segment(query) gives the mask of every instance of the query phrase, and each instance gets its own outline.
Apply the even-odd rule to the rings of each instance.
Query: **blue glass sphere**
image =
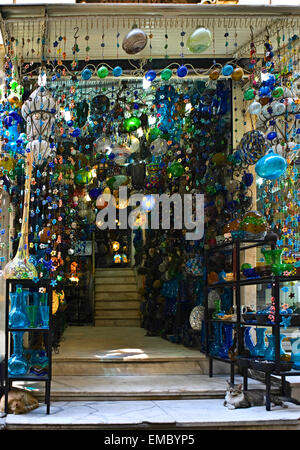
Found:
[[[90,69],[86,68],[87,69],[84,69],[81,75],[81,78],[84,80],[88,80],[90,79],[92,75],[92,71]]]
[[[122,75],[123,71],[123,69],[119,66],[117,66],[113,69],[112,74],[113,72],[113,76],[118,77]]]
[[[177,69],[177,76],[181,78],[185,77],[187,75],[188,71],[187,67],[183,65],[181,66]]]
[[[265,179],[272,180],[279,178],[286,170],[287,166],[287,162],[284,157],[277,154],[272,150],[271,150],[257,162],[255,166],[255,170],[258,176]]]
[[[267,86],[262,86],[259,90],[259,96],[262,97],[268,96],[270,93],[270,88]]]
[[[232,65],[228,64],[226,64],[222,69],[222,74],[225,76],[230,76],[232,74],[233,70],[234,70]]]
[[[273,74],[269,73],[268,73],[264,75],[263,84],[267,86],[271,86],[275,84],[276,80],[275,76]]]
[[[157,75],[155,70],[150,70],[146,72],[145,77],[146,80],[151,82],[156,78],[156,74]]]

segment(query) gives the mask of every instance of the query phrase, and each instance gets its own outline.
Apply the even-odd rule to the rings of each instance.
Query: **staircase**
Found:
[[[138,290],[135,274],[133,268],[105,268],[103,269],[96,269],[94,280],[95,280],[94,322],[95,326],[108,327],[140,327],[140,297]]]

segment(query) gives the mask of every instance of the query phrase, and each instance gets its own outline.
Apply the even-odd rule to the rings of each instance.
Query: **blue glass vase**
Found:
[[[15,377],[22,376],[26,375],[29,369],[29,364],[24,354],[23,343],[23,336],[24,332],[20,331],[14,331],[13,334],[13,352],[12,356],[8,359],[8,373],[10,377]]]
[[[214,331],[213,336],[214,334],[214,340],[211,344],[210,347],[210,351],[211,355],[218,356],[221,348],[223,344],[222,327],[223,324],[218,322],[214,322],[213,325]]]
[[[255,355],[255,345],[252,338],[251,333],[251,331],[252,327],[245,327],[245,329],[244,338],[246,347],[249,349],[251,357]]]
[[[296,337],[298,338],[291,338],[291,344],[292,350],[291,357],[291,361],[293,361],[293,368],[299,370],[300,370],[300,336]]]
[[[233,324],[223,324],[224,330],[224,343],[221,347],[219,351],[219,356],[223,358],[229,358],[228,353],[228,352],[232,345],[233,341]]]
[[[265,334],[267,329],[265,328],[258,327],[257,329],[256,327],[256,344],[253,350],[253,355],[255,356],[259,356],[264,357],[267,349],[267,346],[265,342]]]
[[[269,344],[267,348],[264,356],[266,360],[267,360],[275,361],[275,335],[271,334],[269,334],[268,336],[267,334],[268,342]],[[280,355],[285,355],[286,353],[283,348],[282,345],[282,341],[285,337],[285,335],[280,334]]]
[[[22,310],[22,305],[21,301],[22,299],[20,294],[16,292],[12,292],[8,295],[10,295],[11,305],[10,313],[9,314],[9,327],[14,328],[23,328],[27,326],[28,320],[26,315]]]

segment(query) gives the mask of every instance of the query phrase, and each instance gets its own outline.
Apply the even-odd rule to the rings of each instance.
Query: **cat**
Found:
[[[31,395],[28,391],[14,388],[8,392],[8,413],[15,414],[21,414],[29,412],[39,407],[39,404],[36,398]],[[0,402],[0,412],[5,413],[5,395],[2,395]]]
[[[225,398],[224,402],[224,406],[229,409],[248,408],[254,406],[265,406],[266,400],[265,392],[262,390],[253,389],[248,391],[243,390],[242,384],[235,385],[227,381],[227,386]],[[285,401],[293,403],[300,405],[300,403],[298,400],[288,397],[284,397],[274,394],[270,394],[270,402],[274,404],[285,408],[289,407],[283,402]]]

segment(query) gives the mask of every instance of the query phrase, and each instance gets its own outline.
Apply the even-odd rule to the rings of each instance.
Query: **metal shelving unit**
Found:
[[[50,399],[52,370],[52,295],[53,291],[50,280],[41,280],[36,284],[32,280],[6,279],[6,303],[5,307],[6,311],[5,324],[5,354],[4,365],[5,399],[5,412],[8,413],[8,393],[13,381],[28,381],[45,382],[45,403],[47,406],[47,414],[50,414]],[[23,376],[10,376],[8,372],[8,361],[11,354],[10,350],[12,347],[9,343],[12,333],[17,331],[30,332],[41,332],[46,333],[47,339],[46,352],[48,359],[47,375],[37,375],[27,374]],[[49,316],[49,324],[48,328],[35,327],[19,328],[10,327],[9,322],[10,299],[9,292],[15,292],[17,284],[29,289],[44,288],[48,294]]]
[[[214,252],[231,248],[233,253],[233,271],[235,275],[235,279],[227,282],[217,282],[209,285],[206,279],[205,290],[205,313],[206,335],[206,354],[209,359],[209,376],[213,377],[213,361],[216,360],[231,364],[230,379],[234,383],[234,370],[238,357],[243,357],[244,361],[248,360],[248,367],[244,367],[242,370],[244,381],[244,389],[248,389],[248,369],[250,366],[251,357],[247,358],[243,356],[244,340],[244,333],[245,327],[271,327],[273,333],[275,337],[275,368],[271,370],[261,370],[265,373],[266,395],[266,408],[269,412],[271,408],[270,403],[271,374],[281,377],[281,391],[284,396],[286,393],[286,376],[300,376],[300,371],[294,369],[287,371],[281,370],[280,365],[280,284],[284,282],[300,280],[300,276],[273,276],[248,279],[241,279],[240,274],[240,252],[252,248],[269,245],[272,249],[276,248],[274,242],[265,240],[235,240],[214,247],[205,251],[205,262],[207,268],[208,255]],[[272,295],[275,299],[275,319],[274,323],[258,323],[255,321],[248,323],[242,322],[241,317],[241,287],[260,284],[272,284]],[[210,354],[209,349],[209,343],[211,324],[213,322],[231,323],[235,325],[237,336],[237,358],[232,360]],[[236,321],[214,319],[209,317],[208,304],[208,294],[210,289],[224,288],[222,287],[232,287],[235,291]]]

